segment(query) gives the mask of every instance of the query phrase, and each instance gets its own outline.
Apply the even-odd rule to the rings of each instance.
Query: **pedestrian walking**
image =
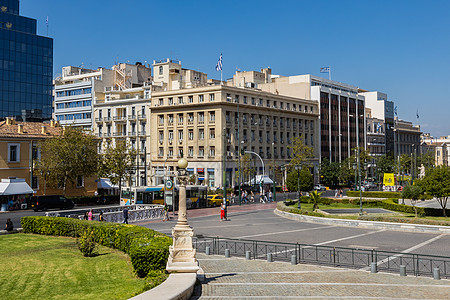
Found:
[[[269,201],[268,199],[269,202],[273,202],[273,196],[272,191],[269,191]]]
[[[242,198],[245,202],[247,205],[248,201],[248,195],[246,190],[243,190],[242,193]]]
[[[123,217],[124,219],[122,223],[128,224],[128,209],[125,207],[123,210]]]
[[[265,203],[266,198],[267,198],[265,194],[264,193],[263,191],[260,197],[260,203]]]
[[[223,221],[225,217],[225,207],[223,203],[222,202],[220,209],[220,221]]]
[[[342,188],[340,188],[339,193],[339,197],[341,197],[341,199],[343,195],[343,191]]]
[[[102,222],[104,221],[103,214],[102,210],[99,214],[99,221]]]
[[[90,211],[88,213],[88,220],[93,220],[93,211],[91,208]]]
[[[254,200],[254,196],[255,196],[252,190],[250,196],[250,201],[254,203],[255,201]]]
[[[164,214],[163,221],[169,221],[170,217],[169,216],[169,208],[167,204],[165,204],[164,207]]]
[[[84,220],[88,220],[88,211],[86,211],[84,215]]]

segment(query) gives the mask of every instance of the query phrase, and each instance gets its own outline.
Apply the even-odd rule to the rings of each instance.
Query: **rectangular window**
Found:
[[[193,130],[191,128],[188,133],[188,138],[189,140],[193,140],[194,138],[193,134]]]
[[[20,162],[20,144],[8,144],[8,162]]]
[[[213,94],[208,95],[210,96],[210,102],[216,101],[215,100],[215,95]]]
[[[204,129],[199,129],[199,140],[204,140]]]
[[[213,128],[210,129],[210,134],[209,138],[211,139],[215,139],[215,129]]]
[[[189,96],[188,99],[189,103],[193,103],[193,96]]]
[[[76,186],[77,188],[81,188],[84,187],[84,176],[79,176],[77,177]]]
[[[163,147],[159,147],[158,156],[162,157],[163,155],[164,157],[164,148]]]
[[[178,104],[184,104],[183,99],[183,97],[178,97]]]
[[[204,95],[199,95],[199,101],[200,103],[204,102]]]
[[[32,179],[32,184],[31,188],[34,189],[38,189],[39,187],[39,181],[37,176],[33,176]]]
[[[188,150],[188,157],[193,157],[193,147],[189,147]]]
[[[199,148],[199,155],[197,156],[201,157],[204,157],[204,147],[202,146],[200,147]]]

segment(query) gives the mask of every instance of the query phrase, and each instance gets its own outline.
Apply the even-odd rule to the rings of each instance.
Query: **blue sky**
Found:
[[[173,58],[181,60],[184,67],[198,70],[207,73],[209,78],[219,79],[220,75],[214,68],[220,53],[223,53],[223,77],[230,78],[236,70],[257,70],[270,65],[274,74],[287,75],[310,74],[327,77],[319,72],[320,67],[332,66],[332,79],[357,86],[364,89],[385,92],[398,108],[399,117],[417,124],[416,111],[419,111],[421,130],[437,136],[450,134],[450,73],[447,69],[450,63],[450,20],[448,16],[450,1],[344,1],[286,1],[237,1],[193,0],[187,1],[89,0],[68,1],[46,0],[21,0],[21,14],[38,20],[38,33],[46,36],[45,18],[49,16],[49,36],[54,39],[54,69],[55,75],[61,72],[61,67],[68,65],[91,67],[111,67],[116,61],[133,63],[137,61],[151,63],[155,59]]]

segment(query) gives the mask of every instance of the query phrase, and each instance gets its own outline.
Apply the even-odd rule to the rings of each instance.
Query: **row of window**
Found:
[[[82,113],[68,114],[58,115],[56,116],[58,121],[73,120],[89,119],[91,118],[91,114],[90,112],[88,113]]]
[[[57,91],[56,94],[57,97],[63,97],[80,95],[87,94],[91,94],[92,90],[92,88],[84,88],[80,89],[77,89],[61,91]]]
[[[92,102],[91,100],[85,100],[81,101],[76,101],[60,103],[57,103],[56,106],[57,109],[72,108],[83,107],[87,106],[91,106]]]

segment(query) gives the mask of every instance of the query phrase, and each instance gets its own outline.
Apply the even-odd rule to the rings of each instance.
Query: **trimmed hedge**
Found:
[[[363,191],[362,193],[362,197],[377,198],[401,198],[401,192],[391,192],[371,191]],[[358,191],[347,191],[346,195],[349,197],[358,197],[360,196],[360,192]]]
[[[131,225],[93,221],[80,220],[60,217],[29,217],[21,217],[22,228],[24,233],[29,233],[60,236],[65,236],[77,238],[84,232],[88,230],[93,232],[95,242],[104,246],[117,249],[126,253],[130,256],[133,267],[137,275],[142,278],[147,276],[148,273],[153,270],[164,270],[169,254],[169,246],[173,244],[171,238],[153,230],[147,228]]]
[[[382,201],[383,207],[384,208],[388,210],[392,210],[402,212],[415,214],[414,208],[413,206],[398,204],[396,199],[390,199]],[[443,212],[442,209],[433,208],[427,207],[420,207],[416,206],[418,216],[422,216],[420,217],[427,216],[443,216]],[[450,216],[450,209],[446,209],[446,214]]]
[[[364,215],[366,216],[361,216],[357,219],[362,220],[369,221],[390,222],[402,223],[417,224],[429,225],[442,226],[450,226],[450,221],[440,220],[418,219],[419,218],[410,217],[412,218],[393,216],[376,216]]]

